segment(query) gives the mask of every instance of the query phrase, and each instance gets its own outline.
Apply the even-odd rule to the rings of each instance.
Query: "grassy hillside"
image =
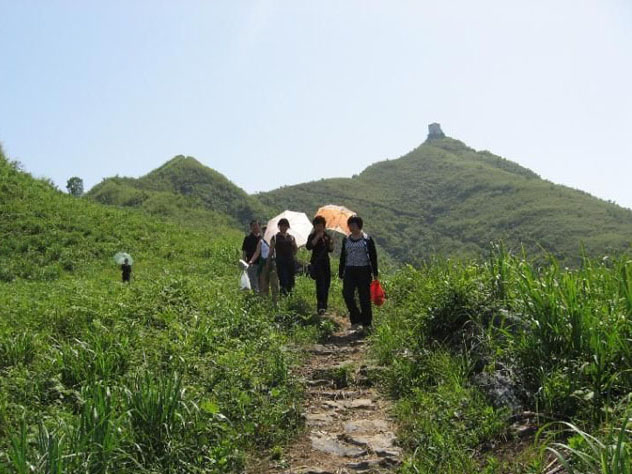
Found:
[[[34,179],[6,160],[0,149],[0,410],[0,473],[213,472],[247,472],[249,457],[282,456],[282,448],[301,428],[302,381],[292,375],[301,355],[298,346],[318,340],[332,328],[313,316],[313,281],[299,277],[295,294],[277,306],[237,290],[237,261],[242,234],[218,225],[213,232],[128,209],[105,206],[57,192],[48,182]],[[497,249],[486,261],[437,260],[416,268],[408,266],[382,276],[389,299],[376,313],[375,330],[368,340],[374,359],[365,361],[371,383],[380,384],[396,402],[394,413],[400,423],[398,442],[408,455],[400,472],[545,473],[566,463],[566,472],[628,473],[632,452],[629,430],[632,351],[632,268],[629,258],[584,260],[578,269],[563,269],[554,259],[547,265],[535,265]],[[484,166],[487,171],[550,187],[527,170],[484,153],[467,159],[468,169]],[[122,284],[111,255],[123,249],[136,258],[131,286]],[[351,182],[384,176],[381,165],[376,165]],[[334,309],[342,313],[338,280],[331,291]],[[460,149],[462,145],[449,140],[443,143]]]
[[[395,412],[401,423],[400,443],[412,454],[401,472],[410,473],[460,472],[467,473],[629,473],[632,460],[632,437],[629,428],[632,386],[632,349],[629,342],[632,331],[632,263],[629,258],[584,260],[580,269],[564,269],[555,259],[545,265],[535,265],[520,258],[511,257],[498,248],[487,261],[436,261],[418,268],[407,267],[388,277],[385,282],[390,298],[380,316],[371,347],[381,366],[384,385],[398,402]]]
[[[236,224],[242,225],[252,219],[264,217],[268,212],[259,202],[219,173],[203,165],[193,158],[179,155],[155,170],[138,179],[114,177],[106,179],[86,193],[88,197],[100,203],[119,206],[137,207],[154,214],[165,215],[186,221]]]
[[[299,278],[296,294],[278,307],[238,290],[238,260],[241,235],[228,228],[218,228],[211,234],[139,212],[103,206],[58,192],[45,181],[36,180],[7,161],[0,151],[0,368],[0,472],[98,473],[115,472],[243,472],[249,455],[273,448],[292,435],[301,423],[299,410],[302,389],[289,372],[297,357],[284,348],[300,341],[311,341],[328,328],[311,320],[311,282]],[[120,270],[112,260],[114,252],[128,251],[136,258],[130,286],[120,283]]]
[[[486,253],[490,242],[502,240],[513,250],[520,251],[523,245],[531,256],[547,251],[568,262],[573,255],[579,255],[582,243],[588,253],[597,255],[627,249],[632,238],[632,211],[601,200],[579,191],[545,181],[529,170],[488,152],[476,152],[455,139],[443,138],[428,141],[402,158],[374,164],[354,178],[329,179],[283,188],[256,196],[265,204],[278,209],[289,206],[312,214],[324,202],[344,205],[365,216],[368,229],[389,253],[403,262],[412,263],[428,259],[435,255],[451,256],[478,255]]]

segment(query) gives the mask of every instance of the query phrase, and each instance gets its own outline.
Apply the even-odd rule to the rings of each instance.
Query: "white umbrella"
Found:
[[[120,265],[124,264],[125,259],[128,259],[129,266],[133,264],[133,260],[131,256],[127,253],[123,252],[118,252],[114,257],[115,262]]]
[[[279,232],[278,225],[278,221],[283,218],[285,218],[290,222],[290,227],[288,233],[295,237],[298,248],[306,244],[308,236],[313,231],[313,226],[310,220],[305,213],[297,212],[287,210],[267,222],[267,228],[264,237],[266,242],[270,243],[272,237]]]

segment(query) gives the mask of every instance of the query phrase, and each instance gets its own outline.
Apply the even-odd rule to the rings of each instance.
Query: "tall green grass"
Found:
[[[405,408],[425,400],[416,417],[404,409],[402,438],[418,440],[410,465],[422,472],[430,472],[433,466],[442,466],[445,472],[465,466],[474,459],[467,469],[484,469],[487,445],[507,442],[511,420],[508,409],[493,405],[476,381],[485,374],[503,373],[511,379],[524,410],[537,411],[541,423],[553,420],[565,421],[589,430],[620,423],[613,410],[632,392],[632,311],[631,292],[632,261],[625,257],[596,260],[584,258],[578,268],[563,268],[553,257],[544,265],[531,264],[526,258],[511,256],[501,248],[495,248],[486,262],[437,261],[417,269],[408,266],[386,281],[390,300],[379,316],[374,342],[374,353],[379,362],[387,367],[384,384]],[[424,412],[443,417],[440,430],[427,424],[413,421],[424,416]],[[450,443],[456,454],[443,461],[443,455],[450,450],[444,442],[450,432]],[[436,362],[439,353],[451,360],[437,369]],[[460,406],[478,407],[469,414]],[[454,392],[464,394],[461,401],[453,399]]]

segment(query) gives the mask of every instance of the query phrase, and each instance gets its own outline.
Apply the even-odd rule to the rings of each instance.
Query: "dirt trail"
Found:
[[[395,427],[389,416],[390,403],[372,386],[373,370],[367,366],[366,344],[360,334],[350,330],[348,321],[331,317],[341,328],[323,343],[308,348],[310,355],[307,361],[299,370],[299,376],[304,378],[308,391],[304,407],[306,430],[284,452],[281,461],[269,463],[262,472],[290,474],[304,474],[379,473],[392,472],[400,463],[401,449],[396,446]]]

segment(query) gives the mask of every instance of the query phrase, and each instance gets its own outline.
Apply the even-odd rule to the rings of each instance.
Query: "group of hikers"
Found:
[[[246,271],[253,291],[262,295],[271,295],[276,300],[279,290],[282,296],[290,295],[294,287],[297,263],[296,258],[298,247],[295,238],[289,233],[290,225],[288,219],[283,218],[278,221],[278,232],[267,242],[263,237],[267,229],[254,220],[250,224],[250,232],[244,239],[242,247],[243,259],[248,265]],[[349,313],[352,328],[370,329],[372,321],[371,293],[370,289],[372,281],[378,277],[378,259],[374,240],[363,231],[363,219],[356,214],[346,220],[350,234],[343,238],[338,273],[339,278],[343,280],[343,297]],[[315,281],[317,308],[319,314],[325,314],[328,308],[329,291],[331,283],[331,268],[329,254],[334,251],[334,240],[326,231],[327,222],[324,217],[319,215],[312,220],[313,229],[307,239],[306,248],[312,252],[308,269],[309,274]],[[356,292],[360,303],[359,309],[356,300]]]

